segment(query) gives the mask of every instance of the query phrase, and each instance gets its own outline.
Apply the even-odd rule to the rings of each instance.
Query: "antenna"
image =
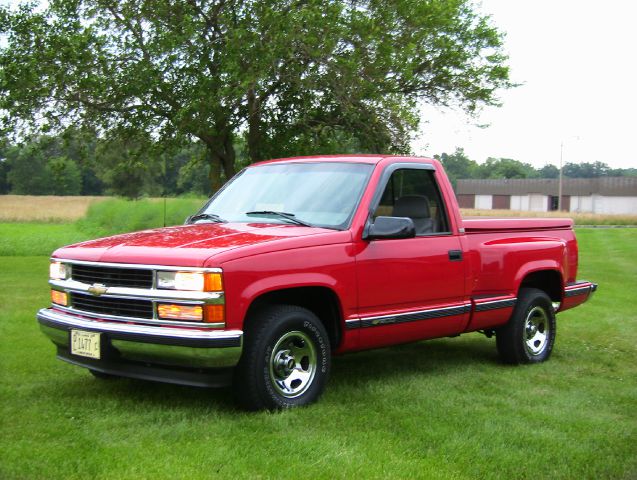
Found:
[[[164,192],[163,205],[163,227],[166,227],[166,197]]]

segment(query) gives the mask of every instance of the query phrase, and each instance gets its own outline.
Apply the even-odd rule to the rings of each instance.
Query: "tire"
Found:
[[[496,343],[498,352],[501,358],[505,363],[516,364],[539,363],[547,360],[550,356],[554,345],[556,334],[556,321],[552,301],[544,291],[533,288],[522,288],[512,315],[508,323],[496,331]]]
[[[91,369],[89,369],[90,373],[96,378],[102,380],[111,380],[119,378],[118,376]]]
[[[330,345],[327,333],[322,323],[314,313],[302,307],[287,305],[265,307],[249,320],[244,339],[243,354],[235,371],[234,390],[238,403],[248,410],[275,410],[307,405],[317,400],[324,390],[329,374],[331,359]]]

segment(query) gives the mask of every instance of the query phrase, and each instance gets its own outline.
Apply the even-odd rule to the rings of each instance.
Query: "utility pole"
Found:
[[[558,211],[562,211],[563,175],[563,157],[564,143],[564,139],[562,139],[560,145],[560,166],[559,170],[558,193]],[[580,137],[577,135],[566,138],[566,140],[571,139],[580,140]]]

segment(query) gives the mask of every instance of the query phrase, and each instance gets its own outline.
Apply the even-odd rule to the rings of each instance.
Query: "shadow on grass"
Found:
[[[332,386],[352,385],[377,381],[383,382],[406,375],[419,374],[430,376],[443,375],[448,372],[463,368],[467,369],[479,364],[498,365],[498,359],[495,349],[494,342],[485,339],[480,341],[465,341],[450,339],[425,341],[334,357],[330,383]]]
[[[334,357],[328,390],[358,390],[362,384],[368,388],[394,380],[399,381],[406,376],[417,375],[431,378],[460,370],[467,371],[478,365],[498,366],[494,342],[489,340],[473,341],[443,339],[415,343],[355,353]],[[142,411],[147,408],[185,409],[192,414],[210,415],[211,411],[231,415],[241,412],[234,401],[232,389],[228,387],[211,389],[183,386],[126,378],[104,380],[95,378],[85,370],[77,371],[75,375],[64,375],[64,380],[44,386],[40,393],[61,402],[68,402],[77,406],[86,403],[105,402],[116,403],[120,407]]]

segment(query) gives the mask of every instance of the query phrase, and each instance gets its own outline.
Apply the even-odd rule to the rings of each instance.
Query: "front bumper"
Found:
[[[228,383],[228,375],[219,375],[221,369],[227,370],[238,363],[242,350],[243,332],[239,330],[198,330],[185,328],[132,324],[120,322],[104,321],[77,316],[47,308],[39,311],[37,315],[41,330],[58,348],[58,358],[71,363],[109,374],[189,385],[204,386],[215,386]],[[103,358],[97,360],[70,354],[70,333],[72,329],[101,333]]]

